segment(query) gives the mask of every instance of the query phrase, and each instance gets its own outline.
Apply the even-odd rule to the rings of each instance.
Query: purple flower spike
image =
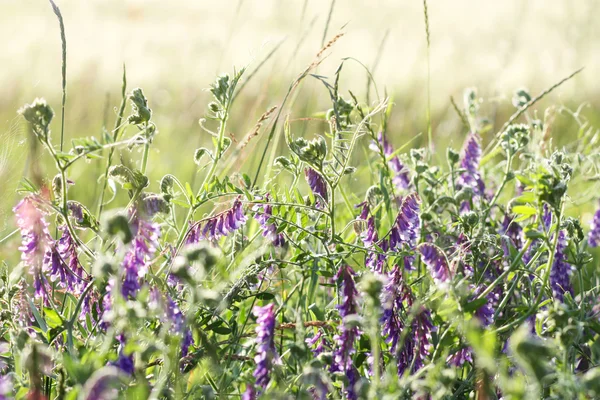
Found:
[[[257,325],[256,329],[257,339],[257,354],[254,359],[257,366],[253,375],[256,379],[256,384],[264,391],[270,381],[270,375],[273,364],[279,360],[275,346],[274,335],[275,324],[274,303],[263,307],[254,306],[253,313],[257,318]]]
[[[74,242],[67,227],[62,226],[63,234],[58,241],[56,247],[62,261],[61,265],[69,267],[65,276],[63,288],[65,287],[74,294],[80,294],[84,288],[84,271],[81,266],[78,259],[77,250]],[[53,277],[51,273],[51,280]]]
[[[499,302],[499,295],[498,290],[490,292],[486,297],[486,303],[484,304],[475,311],[475,316],[485,328],[490,325],[494,322],[495,308],[494,306]],[[474,298],[478,297],[479,294],[483,292],[484,288],[483,286],[479,286],[474,292]]]
[[[407,292],[403,282],[402,269],[397,266],[389,273],[388,282],[385,286],[382,295],[382,301],[383,311],[381,319],[382,327],[382,332],[386,337],[385,341],[390,345],[390,351],[395,352],[404,325],[400,317],[400,311],[403,310],[403,302],[407,296]]]
[[[305,342],[310,349],[315,357],[319,355],[325,351],[327,347],[329,347],[325,337],[323,337],[323,333],[320,329],[313,337],[305,339]]]
[[[523,230],[519,224],[512,219],[509,215],[505,215],[502,224],[502,228],[500,233],[507,236],[512,242],[514,246],[517,250],[521,250],[524,244],[523,234]]]
[[[12,398],[13,385],[12,384],[11,377],[8,375],[2,375],[4,376],[0,376],[0,400],[7,400],[11,398]]]
[[[441,251],[437,246],[427,243],[423,243],[418,248],[419,251],[425,264],[428,268],[433,279],[438,284],[446,282],[450,279],[450,271],[445,257]]]
[[[265,204],[258,204],[252,209],[256,212],[254,216],[261,226],[263,230],[263,236],[268,239],[272,242],[274,246],[280,247],[285,244],[285,238],[283,234],[277,232],[277,228],[276,224],[268,222],[272,215],[272,205],[269,204],[270,196],[267,194],[265,197]],[[262,213],[260,212],[262,209]]]
[[[465,170],[460,175],[457,182],[459,188],[468,187],[472,188],[476,196],[483,196],[485,191],[484,183],[478,170],[482,154],[481,143],[481,139],[478,133],[471,133],[466,140],[463,149],[461,161],[461,168]]]
[[[456,367],[460,367],[467,362],[473,363],[471,350],[465,347],[461,349],[455,353],[449,356],[446,361],[450,365],[452,365]]]
[[[257,399],[257,395],[254,386],[250,384],[247,384],[246,389],[242,396],[242,400],[255,400]]]
[[[415,247],[420,235],[420,219],[419,215],[420,205],[420,201],[419,197],[416,193],[412,193],[404,198],[401,204],[395,223],[390,232],[390,249],[399,249],[405,243],[410,250]]]
[[[124,280],[122,286],[122,293],[125,299],[130,298],[135,296],[141,285],[141,280],[147,273],[149,261],[156,250],[158,238],[160,234],[160,229],[158,225],[149,221],[143,219],[136,215],[133,219],[132,227],[135,234],[133,241],[130,248],[125,256],[123,263],[124,273]]]
[[[24,265],[30,268],[30,272],[34,279],[34,285],[36,297],[41,299],[46,303],[48,292],[48,283],[42,272],[43,261],[52,257],[45,254],[50,251],[50,244],[52,240],[48,230],[48,223],[45,221],[44,214],[38,206],[39,200],[30,195],[21,200],[13,209],[17,219],[16,223],[21,235],[22,243],[19,249],[22,252],[21,257]]]
[[[242,203],[238,197],[234,202],[233,206],[228,210],[217,215],[207,221],[202,232],[205,237],[213,241],[217,241],[222,237],[228,236],[232,232],[243,226],[247,220],[247,218],[244,214]]]
[[[333,361],[331,368],[331,372],[343,372],[345,373],[349,383],[345,388],[346,397],[349,399],[357,399],[354,387],[357,378],[352,361],[352,356],[355,352],[354,343],[359,334],[359,330],[356,326],[347,324],[348,318],[357,314],[358,306],[358,292],[353,277],[356,273],[348,266],[342,265],[335,277],[340,282],[341,296],[341,304],[337,307],[342,318],[341,334],[335,335],[334,339],[338,347],[334,350]]]
[[[320,196],[325,203],[328,201],[327,185],[324,179],[321,175],[311,168],[305,168],[305,176],[311,190],[314,194]],[[319,200],[316,202],[322,206],[325,204]]]
[[[111,364],[115,366],[120,369],[124,372],[130,375],[133,375],[135,367],[134,362],[133,354],[125,355],[124,350],[125,345],[126,341],[124,335],[119,335],[117,338],[119,342],[119,355],[117,360]]]
[[[186,240],[186,244],[195,244],[199,242],[203,237],[200,223],[190,221],[189,226],[190,224]]]
[[[572,287],[570,281],[570,276],[574,268],[567,262],[567,258],[565,252],[567,245],[568,245],[566,235],[563,230],[558,233],[558,241],[554,261],[550,273],[550,284],[553,294],[559,301],[563,302],[565,293],[569,292],[573,295]]]
[[[429,355],[429,350],[431,339],[431,333],[434,329],[431,319],[431,315],[429,310],[422,308],[420,312],[415,319],[413,326],[415,348],[416,350],[413,371],[417,371],[423,367],[425,358]]]
[[[401,190],[406,189],[410,186],[410,179],[408,170],[401,162],[397,156],[394,156],[388,160],[388,166],[394,174],[392,181],[395,187]],[[394,149],[385,137],[384,137],[382,132],[378,132],[378,141],[383,149],[384,155],[388,158],[394,153]],[[374,142],[370,147],[375,151],[380,151]]]
[[[185,316],[177,305],[169,295],[165,295],[166,299],[165,312],[165,319],[169,322],[171,326],[170,330],[173,335],[178,335],[182,338],[181,343],[181,357],[187,356],[189,351],[190,346],[194,344],[192,332],[187,325],[186,322]]]
[[[595,213],[590,226],[590,230],[588,238],[588,242],[590,247],[598,247],[600,244],[600,207]]]

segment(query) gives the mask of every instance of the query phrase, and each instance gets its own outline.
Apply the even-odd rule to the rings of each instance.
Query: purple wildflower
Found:
[[[478,169],[482,154],[481,143],[481,139],[478,133],[471,133],[467,138],[463,147],[461,162],[461,167],[464,171],[460,175],[457,182],[459,188],[468,187],[472,188],[476,196],[483,196],[485,191],[485,186]]]
[[[392,178],[392,182],[397,189],[407,189],[410,185],[409,171],[401,162],[398,156],[393,156],[388,161],[388,165],[394,174]],[[384,155],[388,158],[394,153],[394,149],[388,141],[386,137],[384,137],[382,132],[378,132],[378,141],[383,149]],[[371,150],[379,151],[378,147],[373,143]]]
[[[242,396],[242,400],[256,400],[257,398],[257,394],[253,385],[251,384],[247,384],[246,389]]]
[[[452,365],[458,367],[462,366],[466,362],[473,362],[472,355],[470,348],[464,347],[448,357],[446,361],[449,365]]]
[[[140,282],[147,272],[150,259],[156,250],[157,242],[160,232],[159,226],[156,224],[141,218],[135,214],[133,220],[132,227],[135,235],[133,241],[123,261],[124,275],[124,280],[122,286],[122,293],[125,299],[134,297],[139,289],[141,284]]]
[[[406,250],[414,250],[420,237],[420,218],[419,214],[420,208],[420,197],[415,193],[411,193],[403,199],[397,216],[395,222],[390,231],[389,244],[389,248],[393,250],[398,250],[403,248]],[[404,268],[408,270],[412,270],[415,257],[411,255],[404,256]]]
[[[558,241],[553,264],[550,273],[550,284],[554,296],[561,302],[564,300],[564,294],[568,292],[572,295],[573,293],[572,287],[570,281],[570,277],[573,267],[568,263],[565,251],[568,244],[567,241],[566,235],[563,230],[558,233]]]
[[[369,216],[369,206],[367,202],[363,202],[356,207],[362,207],[361,213],[358,219],[367,222],[367,229],[360,233],[360,237],[363,243],[366,247],[370,247],[374,245],[378,246],[384,252],[388,250],[388,242],[384,240],[379,241],[378,233],[375,224],[375,220],[373,216]],[[381,273],[387,257],[381,252],[368,250],[365,261],[366,266],[373,271]]]
[[[425,358],[429,355],[429,350],[431,339],[431,333],[434,329],[431,319],[430,311],[422,307],[419,313],[415,318],[413,324],[414,340],[416,349],[413,367],[413,371],[416,371],[423,367]]]
[[[13,385],[12,384],[10,376],[6,375],[2,376],[0,376],[0,400],[7,400],[11,398],[12,398]]]
[[[475,312],[475,316],[481,323],[485,327],[491,325],[494,321],[494,316],[495,312],[494,307],[498,301],[498,295],[497,291],[491,291],[486,297],[486,303],[479,307]],[[483,287],[481,286],[475,290],[475,298],[483,291]]]
[[[272,242],[274,246],[280,247],[285,244],[285,238],[283,234],[277,232],[277,228],[276,224],[269,221],[272,216],[272,205],[268,203],[271,197],[267,194],[265,197],[265,204],[258,204],[252,209],[256,212],[254,216],[259,223],[263,229],[263,236],[268,239]],[[262,213],[260,212],[262,209]]]
[[[59,284],[75,294],[80,294],[84,287],[84,278],[83,280],[84,271],[79,262],[76,247],[72,237],[66,226],[62,227],[63,232],[62,236],[57,242],[56,247],[56,251],[59,257],[59,267],[56,271],[54,268],[50,275],[52,281],[53,281],[60,277]]]
[[[595,213],[592,220],[590,224],[590,230],[588,238],[588,242],[590,247],[598,247],[600,244],[600,207]]]
[[[373,271],[380,273],[383,271],[384,266],[387,259],[385,253],[388,249],[388,241],[382,240],[375,244],[384,252],[368,251],[365,261],[366,266]]]
[[[44,214],[37,205],[38,200],[32,196],[28,196],[21,200],[13,209],[17,219],[17,226],[20,231],[22,240],[22,245],[18,248],[22,253],[21,258],[25,266],[29,267],[34,280],[34,285],[36,298],[41,298],[46,303],[48,295],[48,283],[42,272],[42,268],[46,253],[49,251],[52,239],[48,231],[48,223],[45,221]]]
[[[113,300],[115,285],[115,278],[109,278],[107,284],[106,288],[106,292],[102,300],[102,312],[101,321],[99,325],[101,329],[106,330],[109,325],[109,314],[112,308],[112,304]]]
[[[238,229],[245,224],[247,217],[244,215],[243,206],[239,198],[236,198],[232,207],[228,210],[208,220],[205,225],[202,234],[211,240],[215,241]]]
[[[256,379],[256,384],[263,390],[265,390],[270,380],[270,374],[273,364],[278,358],[274,340],[275,319],[274,308],[274,303],[263,307],[254,306],[253,313],[257,318],[257,325],[256,329],[257,339],[257,354],[254,359],[257,366],[253,375]]]
[[[305,176],[311,190],[314,194],[320,196],[322,200],[326,203],[328,200],[327,186],[325,181],[323,177],[312,168],[305,168]],[[319,200],[317,200],[317,203],[323,205],[323,203]]]
[[[349,400],[357,397],[354,388],[354,384],[357,380],[357,378],[352,361],[352,356],[355,352],[354,343],[359,334],[358,328],[347,323],[348,319],[356,316],[358,309],[358,294],[353,277],[355,273],[352,268],[346,265],[342,265],[335,277],[335,278],[341,282],[341,304],[337,306],[342,318],[341,334],[334,337],[337,347],[334,352],[331,368],[331,372],[344,372],[348,380],[349,384],[345,387],[346,396]]]
[[[358,219],[367,222],[367,229],[360,233],[360,237],[366,247],[372,247],[374,244],[381,248],[384,252],[387,251],[388,247],[387,241],[383,240],[379,241],[377,230],[375,226],[375,221],[373,216],[369,216],[369,206],[367,202],[362,202],[355,207],[362,207],[361,213]],[[386,258],[385,254],[378,252],[368,250],[365,261],[366,266],[373,271],[380,272],[382,271]]]
[[[450,271],[445,257],[441,250],[436,246],[428,243],[424,243],[417,247],[422,256],[423,261],[428,268],[434,281],[439,284],[448,281],[450,278]]]
[[[124,349],[126,340],[124,335],[119,335],[117,338],[119,342],[119,355],[117,360],[111,364],[115,366],[124,372],[132,376],[134,372],[134,361],[133,354],[127,355],[124,353]]]
[[[552,212],[549,207],[547,203],[543,203],[543,212],[542,221],[545,229],[547,232],[550,228],[552,223]]]
[[[361,220],[366,221],[367,225],[367,229],[360,233],[360,237],[363,243],[367,247],[371,247],[374,243],[378,241],[378,235],[377,230],[375,224],[375,220],[373,216],[369,216],[369,212],[370,210],[368,202],[364,202],[359,204],[355,207],[362,207],[361,213],[358,219]]]
[[[397,352],[397,373],[399,377],[403,376],[404,374],[410,367],[414,358],[414,348],[415,346],[414,337],[409,334],[406,338],[401,350]]]
[[[502,223],[501,234],[505,235],[511,240],[513,245],[517,250],[521,250],[524,244],[523,241],[523,230],[519,224],[512,219],[509,215],[505,215]]]
[[[383,311],[381,319],[382,327],[382,334],[386,336],[385,340],[390,346],[390,351],[395,352],[404,325],[400,317],[400,311],[403,310],[403,302],[406,298],[407,294],[403,280],[402,271],[397,265],[390,273],[388,277],[388,282],[384,287],[382,298]]]
[[[419,207],[420,201],[419,197],[416,193],[412,193],[404,198],[401,204],[395,223],[390,232],[390,249],[399,249],[404,244],[411,249],[415,247],[420,234],[420,228]]]
[[[143,198],[142,203],[143,201],[143,207],[145,214],[147,218],[151,218],[158,213],[168,212],[168,204],[165,200],[163,196],[156,194],[146,194]]]
[[[117,387],[121,385],[119,379],[122,374],[118,369],[112,366],[109,366],[97,371],[89,378],[84,387],[84,393],[88,393],[84,398],[87,400],[110,400],[118,398],[118,392]]]
[[[82,205],[76,202],[69,202],[67,206],[67,207],[71,212],[72,217],[75,219],[76,223],[80,225],[84,224],[85,220],[84,215],[84,211]]]
[[[323,353],[326,349],[326,347],[329,347],[325,338],[322,331],[318,330],[316,334],[312,337],[305,339],[305,342],[312,352],[315,357]]]
[[[190,225],[188,231],[186,239],[186,244],[195,244],[199,242],[203,237],[200,223],[190,221],[189,224]]]
[[[79,319],[85,321],[87,315],[89,315],[91,320],[94,321],[92,310],[95,309],[97,318],[101,318],[102,314],[100,306],[101,302],[100,295],[96,289],[92,288],[84,299],[83,301]]]
[[[187,327],[184,314],[181,311],[177,305],[169,295],[165,295],[166,299],[165,314],[166,320],[168,320],[171,325],[171,333],[182,337],[181,346],[181,357],[187,356],[190,347],[193,343],[193,336],[191,330]]]

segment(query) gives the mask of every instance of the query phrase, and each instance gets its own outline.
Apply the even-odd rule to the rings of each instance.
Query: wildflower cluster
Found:
[[[308,139],[292,137],[302,122],[288,120],[283,128],[287,147],[277,159],[271,138],[279,131],[277,118],[258,156],[234,174],[230,169],[244,156],[248,143],[235,149],[226,129],[235,101],[245,70],[219,76],[209,89],[212,97],[203,126],[214,147],[198,149],[180,161],[198,167],[193,182],[167,173],[158,181],[151,180],[149,169],[161,165],[149,149],[159,133],[149,101],[141,89],[125,90],[112,134],[74,140],[72,149],[62,150],[51,130],[54,113],[46,101],[37,99],[21,111],[36,141],[57,166],[57,175],[38,182],[23,180],[22,198],[14,208],[16,235],[6,240],[20,256],[0,274],[0,398],[244,398],[346,398],[598,398],[598,306],[597,269],[600,238],[600,212],[588,207],[598,199],[572,199],[570,195],[597,184],[585,174],[597,170],[595,149],[578,148],[575,154],[552,147],[543,121],[524,117],[525,124],[509,123],[498,132],[486,128],[475,91],[469,90],[460,113],[465,126],[453,134],[463,151],[448,150],[446,159],[423,148],[393,147],[400,139],[389,119],[389,99],[369,105],[343,97],[339,82],[340,66],[331,79],[318,75],[329,91],[332,108],[318,116],[331,132]],[[116,191],[109,201],[103,191],[96,204],[83,204],[68,187],[91,183]],[[77,170],[83,158],[98,165],[99,174],[87,182]],[[586,135],[581,143],[596,143]]]

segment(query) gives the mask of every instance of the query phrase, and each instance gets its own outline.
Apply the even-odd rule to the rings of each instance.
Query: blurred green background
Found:
[[[390,136],[397,147],[426,129],[427,77],[427,51],[422,1],[412,0],[339,0],[335,2],[320,0],[227,0],[218,2],[199,0],[58,0],[66,23],[68,72],[66,139],[82,136],[101,136],[104,124],[110,131],[120,99],[122,64],[127,64],[128,88],[143,87],[160,132],[151,151],[148,171],[153,184],[169,171],[187,182],[194,179],[193,153],[209,136],[197,125],[209,102],[206,89],[217,75],[248,64],[250,73],[268,58],[243,89],[232,111],[228,134],[240,140],[251,130],[262,113],[280,103],[291,81],[312,61],[322,44],[342,30],[346,34],[331,48],[329,56],[316,73],[331,77],[343,57],[354,57],[372,70],[380,96],[390,95],[395,105],[389,127]],[[600,95],[600,53],[597,48],[600,27],[594,19],[600,11],[600,1],[432,0],[429,4],[431,71],[431,100],[433,129],[436,145],[442,152],[448,143],[459,149],[465,132],[451,104],[451,95],[461,104],[463,89],[474,86],[485,101],[482,106],[496,130],[514,110],[510,100],[515,90],[523,86],[535,95],[582,66],[585,70],[534,107],[541,115],[550,104],[572,108],[588,103],[581,116],[596,124]],[[26,126],[16,112],[19,107],[37,97],[45,97],[58,113],[60,109],[60,39],[58,23],[47,0],[0,0],[0,191],[0,240],[15,228],[11,208],[19,200],[15,188],[32,163],[39,162],[49,180],[56,172],[45,155],[29,157]],[[328,108],[329,95],[320,82],[307,78],[284,113],[294,119],[313,116],[315,112]],[[70,193],[94,210],[100,187],[92,175],[99,174],[105,162],[93,162],[73,170],[70,176],[76,183]],[[366,70],[354,61],[344,66],[341,85],[344,96],[350,90],[364,100],[367,86]],[[253,140],[232,170],[251,170],[264,145],[265,129]],[[556,142],[565,143],[576,134],[578,128],[567,115],[558,116],[553,135]],[[294,135],[321,133],[327,127],[318,121],[294,121]],[[58,140],[59,120],[54,120],[54,138]],[[423,145],[423,135],[412,142],[416,146]],[[137,152],[123,157],[140,158]],[[375,90],[371,88],[370,99],[374,102]],[[14,248],[16,240],[4,242]]]

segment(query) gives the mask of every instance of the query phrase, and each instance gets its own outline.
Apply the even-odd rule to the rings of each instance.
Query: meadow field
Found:
[[[597,50],[599,1],[545,1],[284,1],[0,0],[0,183],[0,399],[398,399],[599,399],[600,271],[600,142],[600,54]]]

